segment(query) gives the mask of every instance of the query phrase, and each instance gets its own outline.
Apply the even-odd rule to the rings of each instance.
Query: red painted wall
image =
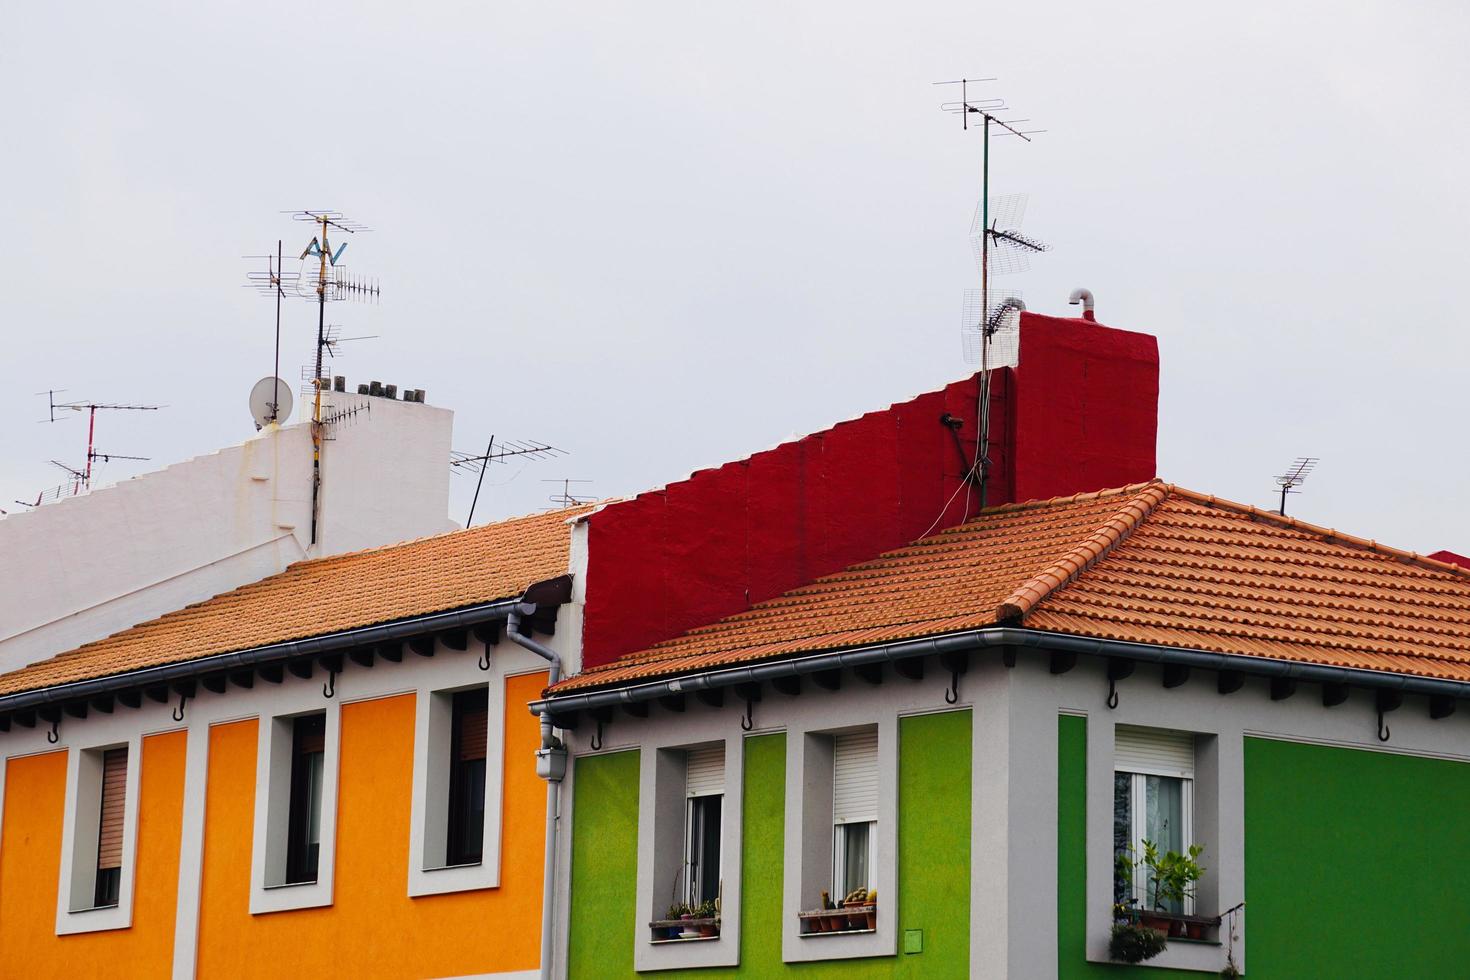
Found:
[[[584,667],[599,665],[734,612],[963,520],[978,509],[978,497],[962,488],[967,464],[940,418],[946,412],[964,420],[961,439],[973,453],[978,385],[972,377],[910,400],[603,509],[589,517],[589,558],[583,644]],[[1155,338],[1085,322],[1026,314],[1021,319],[1020,368],[993,373],[990,504],[1067,494],[1153,478],[1158,366]]]

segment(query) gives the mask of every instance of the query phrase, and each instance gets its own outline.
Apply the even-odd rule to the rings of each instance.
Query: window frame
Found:
[[[131,928],[135,879],[143,733],[137,732],[122,738],[102,739],[100,729],[94,736],[99,740],[67,748],[67,770],[56,922],[56,935],[68,935]],[[100,831],[103,759],[106,750],[127,748],[128,762],[125,782],[122,851],[116,904],[97,906],[96,901],[98,836]]]
[[[708,830],[708,818],[702,816],[696,819],[697,801],[719,799],[720,819],[717,831],[719,838],[716,842],[717,873],[716,877],[715,896],[722,900],[723,894],[724,853],[723,830],[725,815],[724,792],[717,794],[700,794],[686,797],[684,845],[683,851],[684,863],[683,890],[685,903],[694,906],[702,903],[705,880],[702,861],[696,860],[696,848],[703,844]],[[693,868],[700,867],[698,889]],[[696,824],[701,833],[699,842],[695,840]]]
[[[545,664],[525,650],[502,643],[488,649],[490,669],[482,672],[477,665],[478,655],[487,652],[472,642],[470,649],[450,657],[436,657],[427,666],[435,672],[415,690],[416,704],[412,795],[408,853],[408,896],[416,897],[495,888],[501,885],[502,837],[505,766],[506,682],[512,677],[545,671]],[[484,820],[479,864],[448,864],[448,823],[454,694],[482,687],[486,693],[486,732]]]
[[[1179,853],[1187,854],[1189,847],[1195,843],[1193,812],[1193,776],[1188,777],[1170,774],[1139,772],[1132,768],[1115,767],[1115,774],[1130,776],[1130,844],[1135,861],[1142,861],[1143,843],[1147,835],[1146,786],[1148,778],[1171,779],[1181,783],[1181,844]],[[1150,910],[1147,874],[1142,865],[1136,865],[1133,875],[1133,896],[1136,909]],[[1193,915],[1195,910],[1195,896],[1189,895],[1183,901],[1182,914]]]
[[[701,712],[661,720],[661,725],[641,727],[636,745],[640,747],[640,770],[636,902],[633,921],[634,970],[640,971],[738,966],[740,954],[744,739],[738,729],[732,736],[728,719],[717,712]],[[657,941],[648,926],[649,921],[663,918],[671,900],[687,901],[690,889],[684,871],[689,845],[688,752],[718,742],[724,745],[723,773],[720,809],[720,926],[718,936],[695,940]],[[615,743],[620,727],[615,723],[607,732],[607,753],[629,747]],[[575,761],[572,772],[572,789],[575,794]]]
[[[336,830],[340,757],[341,689],[336,699],[324,700],[317,685],[306,684],[279,692],[280,700],[259,717],[255,799],[249,908],[252,915],[332,905],[334,890]],[[322,713],[324,720],[317,868],[315,881],[290,882],[287,875],[296,719]]]

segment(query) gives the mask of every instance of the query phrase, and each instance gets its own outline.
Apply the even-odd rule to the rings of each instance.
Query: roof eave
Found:
[[[567,715],[675,695],[839,669],[937,655],[951,655],[998,647],[1043,648],[1072,654],[1183,666],[1216,671],[1413,694],[1470,699],[1470,682],[1181,648],[1064,634],[1013,626],[993,626],[973,630],[683,674],[634,683],[548,696],[527,705],[533,714]]]

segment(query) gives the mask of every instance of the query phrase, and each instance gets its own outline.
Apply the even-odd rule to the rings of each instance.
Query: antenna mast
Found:
[[[451,452],[450,466],[453,472],[469,471],[478,473],[475,491],[465,526],[467,529],[471,526],[486,471],[493,463],[504,463],[511,458],[522,457],[529,461],[551,458],[566,455],[565,451],[538,441],[504,440],[497,449],[496,436],[492,434],[485,453],[476,455],[455,451]]]
[[[963,131],[969,129],[970,115],[977,115],[983,133],[982,150],[982,193],[980,207],[980,287],[983,315],[979,404],[979,429],[974,460],[967,479],[973,479],[978,472],[980,507],[986,507],[989,475],[990,379],[990,336],[994,331],[990,327],[991,312],[989,291],[990,253],[993,237],[1038,252],[1046,247],[1023,238],[1019,242],[1010,235],[1004,235],[991,228],[989,184],[990,141],[993,129],[1001,136],[1012,135],[1031,143],[1031,136],[1045,131],[1017,128],[1028,119],[1002,119],[996,114],[1010,112],[1003,98],[970,100],[968,96],[968,84],[994,82],[996,77],[985,78],[967,78],[933,83],[937,85],[961,84],[961,100],[943,103],[941,110],[961,115]]]
[[[321,228],[300,255],[301,262],[312,256],[318,260],[314,291],[318,307],[318,324],[313,385],[312,434],[313,451],[312,502],[310,545],[317,543],[321,481],[321,452],[324,422],[322,416],[323,356],[329,345],[325,321],[325,306],[329,299],[377,299],[380,290],[376,281],[346,276],[339,262],[348,243],[343,243],[333,251],[328,234],[334,229],[345,234],[354,234],[371,230],[366,226],[335,211],[317,210],[289,211],[294,220],[309,222]],[[328,275],[329,265],[333,275]]]
[[[1298,457],[1290,465],[1284,474],[1276,477],[1275,481],[1280,488],[1280,507],[1279,512],[1282,516],[1286,516],[1286,502],[1288,493],[1298,492],[1294,488],[1301,485],[1314,469],[1320,459],[1315,457]]]
[[[107,462],[116,459],[147,461],[147,457],[98,452],[95,448],[95,427],[97,411],[156,411],[166,406],[150,405],[105,403],[94,403],[89,401],[59,402],[55,400],[56,390],[48,390],[49,422],[57,422],[57,411],[87,412],[88,416],[88,427],[87,444],[84,467],[77,470],[60,463],[55,464],[72,473],[74,478],[73,494],[80,493],[90,489],[94,461]]]

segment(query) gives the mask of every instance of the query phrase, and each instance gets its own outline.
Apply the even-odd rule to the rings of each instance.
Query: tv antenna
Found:
[[[85,412],[88,416],[88,431],[84,468],[77,469],[55,461],[51,461],[74,475],[72,494],[80,493],[90,489],[94,463],[105,463],[115,460],[147,461],[148,457],[99,452],[95,446],[96,419],[98,411],[155,411],[167,406],[155,405],[111,403],[96,403],[84,400],[76,401],[58,401],[55,396],[65,390],[47,390],[49,412],[48,421],[52,423],[59,421],[58,412]]]
[[[298,294],[316,300],[318,307],[318,326],[312,387],[313,391],[312,427],[313,456],[312,501],[310,544],[317,542],[321,477],[323,358],[329,349],[325,318],[326,302],[342,300],[377,300],[381,294],[377,280],[348,274],[340,262],[348,243],[344,242],[334,248],[330,240],[330,234],[352,235],[369,231],[367,226],[336,211],[324,210],[301,210],[288,212],[294,220],[311,223],[319,229],[300,255],[304,274],[308,258],[317,259],[315,276],[300,275],[297,280]]]
[[[281,307],[288,283],[294,294],[299,284],[299,272],[285,273],[283,263],[283,243],[279,238],[276,256],[247,256],[247,258],[266,261],[266,270],[247,273],[247,287],[253,288],[264,295],[272,295],[275,299],[275,336],[273,370],[271,377],[280,385],[280,345]],[[257,428],[279,420],[281,399],[277,396],[267,403],[268,412],[263,421],[259,414],[254,415]],[[286,414],[290,412],[288,391]],[[252,411],[254,407],[254,398],[252,394]]]
[[[496,436],[492,434],[485,452],[477,455],[455,451],[451,452],[450,466],[452,472],[474,472],[478,474],[475,491],[465,526],[469,528],[472,524],[474,514],[486,471],[491,464],[504,463],[513,458],[521,458],[526,461],[547,459],[567,455],[564,451],[550,445],[537,441],[505,440],[497,447]]]
[[[967,86],[997,81],[993,78],[967,78],[933,83],[937,85],[960,84],[961,100],[941,103],[942,111],[959,114],[965,131],[973,120],[983,132],[981,198],[971,230],[972,240],[977,238],[980,279],[979,316],[975,318],[979,331],[980,388],[978,400],[979,428],[973,462],[967,477],[967,484],[978,475],[980,506],[986,507],[990,462],[989,458],[991,339],[1002,327],[1006,309],[1025,309],[1012,305],[992,308],[989,285],[991,251],[996,249],[1010,267],[1023,267],[1027,254],[1047,250],[1045,245],[1020,233],[1014,226],[1019,224],[1019,213],[1011,227],[1003,227],[1000,213],[992,222],[989,184],[990,136],[1014,136],[1030,143],[1032,136],[1046,131],[1023,128],[1030,120],[1023,118],[1002,119],[1001,115],[1011,115],[1011,109],[1003,98],[971,99]],[[998,309],[1001,314],[993,330],[989,326]],[[1019,211],[1024,212],[1024,199],[1019,200]],[[967,311],[962,329],[971,318]],[[1013,200],[1008,206],[1015,209]]]
[[[591,496],[584,496],[572,493],[570,487],[575,484],[589,484],[594,481],[582,479],[564,479],[560,480],[543,480],[542,483],[562,484],[562,493],[554,493],[547,498],[560,509],[564,509],[592,502],[597,498]]]
[[[1280,488],[1280,507],[1279,512],[1283,517],[1286,513],[1286,502],[1288,493],[1297,493],[1296,487],[1300,486],[1311,473],[1320,460],[1316,457],[1298,457],[1289,466],[1284,474],[1275,477],[1275,481]]]

